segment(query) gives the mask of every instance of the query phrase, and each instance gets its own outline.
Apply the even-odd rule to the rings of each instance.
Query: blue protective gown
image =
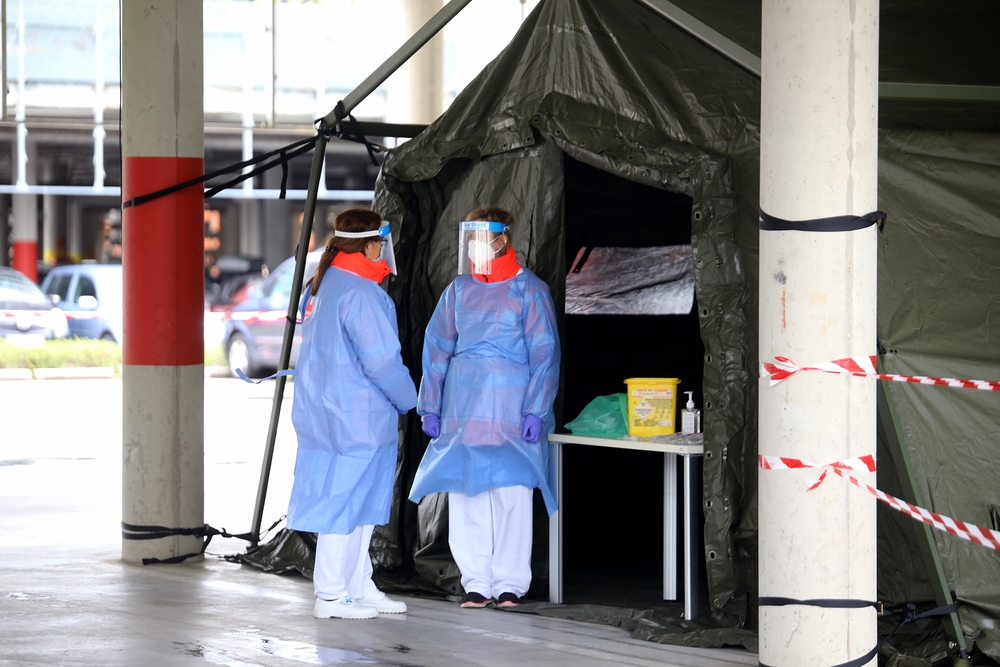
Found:
[[[431,441],[419,465],[409,497],[414,503],[430,493],[449,491],[473,496],[489,489],[516,486],[541,489],[549,514],[558,508],[548,480],[548,434],[554,431],[552,408],[559,386],[560,348],[554,307],[548,286],[526,268],[509,280],[485,284],[468,275],[459,276],[444,290],[426,330],[422,357],[423,369],[417,413],[440,415],[441,435]],[[522,437],[523,419],[529,413],[542,418],[546,430],[537,443],[528,443]]]
[[[332,266],[326,272],[314,301],[312,314],[303,323],[303,338],[295,373],[292,421],[299,441],[287,521],[291,529],[308,532],[350,534],[357,525],[384,525],[389,519],[398,446],[398,411],[408,411],[416,405],[416,389],[401,358],[395,307],[388,295],[373,281]]]

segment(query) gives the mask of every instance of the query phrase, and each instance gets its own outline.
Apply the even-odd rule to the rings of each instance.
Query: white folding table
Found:
[[[700,526],[695,519],[697,506],[700,501],[701,483],[696,458],[703,455],[704,449],[702,438],[677,438],[685,444],[674,444],[669,437],[662,443],[639,440],[614,439],[561,434],[552,434],[548,437],[550,445],[550,477],[555,485],[553,492],[560,508],[550,517],[549,532],[549,598],[552,603],[563,603],[563,520],[564,514],[562,449],[566,445],[581,445],[664,453],[663,524],[663,600],[677,600],[677,544],[676,525],[678,488],[677,481],[677,456],[683,457],[684,493],[683,512],[684,534],[684,619],[691,620],[698,616],[698,578],[701,544]]]

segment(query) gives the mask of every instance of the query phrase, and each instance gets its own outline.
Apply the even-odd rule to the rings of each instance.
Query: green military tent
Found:
[[[456,273],[458,221],[479,204],[497,204],[516,213],[513,242],[521,261],[549,283],[559,308],[564,304],[567,270],[580,248],[691,245],[696,304],[688,315],[562,316],[564,382],[557,406],[562,426],[594,396],[622,391],[621,380],[634,375],[680,377],[704,411],[703,511],[703,618],[689,624],[658,613],[627,613],[597,606],[534,609],[542,613],[618,623],[649,639],[696,645],[742,644],[755,649],[757,578],[757,286],[760,78],[650,7],[679,4],[748,51],[759,50],[760,6],[731,0],[669,3],[586,0],[544,0],[526,19],[512,42],[456,99],[441,117],[412,140],[391,151],[384,162],[373,207],[393,223],[400,274],[388,288],[398,307],[404,359],[418,380],[423,332],[439,296]],[[922,100],[889,95],[880,106],[879,206],[889,217],[879,241],[878,323],[880,362],[889,373],[1000,380],[1000,227],[1000,101]],[[928,509],[977,525],[1000,529],[1000,395],[990,392],[892,383],[880,402],[878,486],[889,493],[918,497]],[[568,571],[579,580],[580,602],[629,601],[620,591],[646,585],[660,558],[659,470],[640,456],[612,459],[594,452],[567,459],[567,500],[578,519],[566,523]],[[997,24],[997,10],[982,2],[966,13],[939,1],[914,2],[882,2],[882,78],[912,83],[1000,84],[1000,62],[988,26]],[[382,581],[458,593],[458,574],[447,548],[446,499],[430,497],[419,508],[405,499],[427,440],[413,417],[402,433],[393,518],[372,540]],[[963,633],[984,653],[1000,659],[1000,553],[935,530],[933,539],[947,586],[957,597]],[[879,504],[879,598],[888,603],[933,604],[935,570],[922,525]],[[894,639],[895,648],[929,664],[947,654],[947,644],[937,619]],[[536,519],[535,595],[544,598],[546,529],[543,512]],[[939,59],[926,47],[930,37],[962,47]],[[981,67],[960,69],[961,56],[977,59]]]

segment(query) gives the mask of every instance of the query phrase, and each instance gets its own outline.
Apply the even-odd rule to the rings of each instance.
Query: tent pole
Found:
[[[289,363],[298,303],[301,294],[308,244],[313,224],[319,185],[328,140],[322,131],[334,128],[338,122],[335,112],[331,111],[320,123],[320,134],[314,152],[300,238],[296,254],[296,261],[279,362],[279,370],[287,370]],[[377,69],[349,94],[343,100],[345,112],[349,113],[459,13],[472,0],[451,0]],[[285,383],[286,376],[277,377],[272,404],[272,408],[251,528],[251,547],[258,544]]]
[[[880,381],[878,389],[878,417],[884,433],[886,446],[895,464],[902,489],[902,499],[920,507],[924,507],[923,500],[916,481],[916,477],[902,431],[900,427],[894,404],[890,396],[887,384]],[[917,539],[928,575],[930,585],[934,593],[935,603],[939,606],[950,605],[953,601],[932,529],[927,523],[920,523],[918,529],[919,533]],[[945,633],[964,657],[968,649],[957,611],[941,618]],[[877,369],[880,374],[884,372],[881,355],[877,359]]]
[[[760,208],[780,220],[804,222],[808,231],[777,229],[760,230],[759,309],[759,359],[766,362],[782,355],[804,365],[851,357],[868,357],[876,352],[877,232],[874,226],[846,232],[822,231],[817,219],[843,215],[863,216],[877,210],[878,0],[762,0]],[[833,475],[812,492],[806,488],[820,470],[760,470],[759,475],[759,525],[760,663],[767,665],[833,665],[859,659],[878,643],[875,608],[827,608],[820,604],[770,605],[765,598],[877,600],[876,498]],[[801,372],[772,387],[762,378],[759,387],[759,454],[830,463],[876,453],[876,387],[872,382],[842,375]],[[854,472],[859,479],[874,484],[874,472]]]
[[[289,365],[299,299],[301,293],[310,238],[312,230],[320,181],[325,159],[325,153],[328,141],[326,135],[321,132],[315,145],[306,201],[299,240],[296,250],[294,271],[279,361],[279,370],[286,370]],[[259,540],[261,525],[284,390],[287,376],[279,376],[276,380],[272,402],[272,407],[251,528],[251,546],[256,546]]]
[[[761,58],[725,36],[668,0],[637,0],[642,3],[678,27],[730,60],[734,63],[757,77],[761,77]]]

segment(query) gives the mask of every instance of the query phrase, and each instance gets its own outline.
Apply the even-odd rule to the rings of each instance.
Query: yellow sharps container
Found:
[[[631,378],[626,380],[628,402],[629,434],[635,436],[650,436],[670,434],[674,433],[677,413],[677,390],[680,380],[676,378]]]

